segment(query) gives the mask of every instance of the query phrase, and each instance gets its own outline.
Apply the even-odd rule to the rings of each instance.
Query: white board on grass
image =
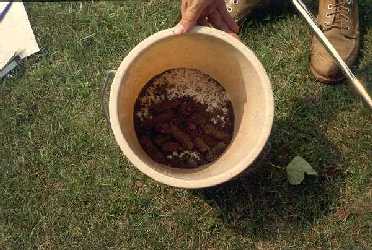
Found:
[[[24,6],[22,2],[12,2],[9,9],[5,14],[0,22],[0,70],[5,66],[14,55],[19,55],[21,59],[27,57],[39,51],[39,47],[36,40],[32,29]],[[0,15],[5,12],[9,2],[0,2]]]

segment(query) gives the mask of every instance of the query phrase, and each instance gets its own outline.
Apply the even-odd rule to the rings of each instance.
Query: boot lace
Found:
[[[329,23],[327,22],[323,25],[325,25],[325,29],[329,29],[334,28],[350,30],[349,22],[351,19],[351,12],[352,0],[345,0],[339,2],[335,4],[329,4],[328,7],[329,12],[325,15],[328,17],[334,16],[333,21],[334,22]],[[343,22],[347,23],[347,25],[342,25]]]

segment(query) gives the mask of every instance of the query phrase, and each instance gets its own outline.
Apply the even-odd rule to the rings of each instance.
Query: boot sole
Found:
[[[312,65],[310,65],[310,70],[316,79],[321,82],[327,84],[332,84],[332,85],[340,83],[340,81],[344,80],[347,77],[343,76],[339,76],[338,78],[331,78],[324,76],[320,74],[314,69]]]

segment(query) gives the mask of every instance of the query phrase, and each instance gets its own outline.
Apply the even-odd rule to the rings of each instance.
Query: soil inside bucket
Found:
[[[196,168],[202,165],[210,163],[218,159],[225,151],[231,142],[234,128],[234,114],[231,101],[223,87],[215,80],[209,76],[197,70],[191,69],[171,69],[153,78],[145,85],[136,101],[134,112],[134,120],[136,133],[140,143],[147,154],[156,162],[176,168]]]

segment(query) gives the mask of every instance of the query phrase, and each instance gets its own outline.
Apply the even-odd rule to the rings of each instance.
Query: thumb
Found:
[[[182,14],[182,18],[180,22],[176,25],[175,30],[174,29],[175,34],[182,34],[190,31],[196,24],[199,18],[205,7],[205,6],[196,5],[194,6],[190,6],[183,11]]]

